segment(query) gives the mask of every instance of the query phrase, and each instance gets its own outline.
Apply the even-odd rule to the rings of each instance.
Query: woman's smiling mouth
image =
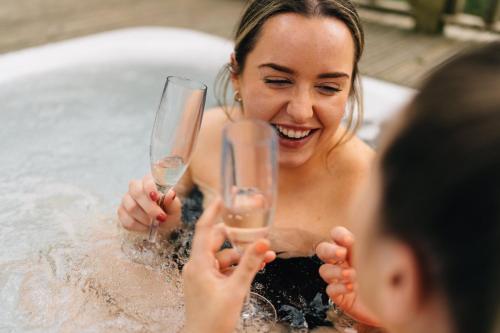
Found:
[[[310,128],[295,126],[276,124],[270,124],[275,128],[277,133],[278,133],[280,145],[289,148],[299,148],[306,144],[309,140],[319,128]]]

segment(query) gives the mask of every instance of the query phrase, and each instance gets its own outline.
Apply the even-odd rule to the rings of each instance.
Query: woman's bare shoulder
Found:
[[[204,111],[203,115],[202,128],[204,127],[218,125],[223,125],[229,120],[227,115],[225,111],[222,107],[214,107]]]
[[[369,172],[373,164],[375,156],[375,151],[358,137],[354,136],[339,146],[338,147],[338,151],[334,153],[330,161],[339,168],[339,171],[355,175],[356,174],[365,174]]]
[[[203,117],[200,131],[198,136],[196,149],[191,164],[194,168],[199,163],[205,164],[207,160],[207,156],[218,156],[221,144],[221,137],[223,128],[229,120],[222,108],[218,107],[205,110]]]
[[[199,135],[198,144],[204,146],[208,144],[210,145],[214,143],[215,140],[219,140],[221,136],[223,128],[229,120],[224,110],[220,107],[215,107],[217,108],[212,108],[205,111],[203,117],[200,131]]]

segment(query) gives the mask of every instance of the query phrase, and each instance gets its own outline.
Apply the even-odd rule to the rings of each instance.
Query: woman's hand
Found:
[[[316,253],[321,260],[325,262],[319,269],[320,275],[328,285],[326,291],[328,295],[340,309],[356,320],[365,324],[378,327],[379,323],[375,316],[370,312],[359,298],[356,291],[357,286],[356,281],[356,272],[352,265],[351,261],[354,242],[354,236],[349,230],[343,227],[337,227],[332,229],[331,234],[332,242],[323,242],[318,245],[316,249]]]
[[[192,248],[191,257],[183,269],[184,288],[186,308],[186,324],[182,332],[189,333],[218,333],[233,332],[237,325],[245,297],[249,291],[252,280],[265,261],[274,258],[275,254],[269,250],[269,241],[262,239],[247,247],[241,258],[234,251],[228,250],[217,253],[226,238],[223,224],[214,224],[221,211],[221,200],[216,200],[204,213],[197,223]],[[238,266],[231,270],[226,269],[238,261]]]
[[[240,261],[242,256],[241,256],[240,252],[233,248],[228,248],[220,251],[216,253],[216,257],[218,266],[220,272],[226,275],[230,275],[235,267]],[[275,251],[267,251],[265,255],[262,263],[259,269],[261,270],[264,269],[266,264],[272,262],[276,257]]]
[[[163,202],[159,202],[162,196],[158,191],[155,183],[151,175],[147,175],[141,180],[132,180],[129,184],[129,189],[122,199],[121,203],[117,211],[118,216],[121,223],[124,228],[132,231],[147,232],[154,218],[159,222],[159,228],[160,232],[167,232],[180,226],[181,210],[181,202],[176,196],[175,192],[171,189],[163,198]],[[160,203],[163,208],[160,207]]]

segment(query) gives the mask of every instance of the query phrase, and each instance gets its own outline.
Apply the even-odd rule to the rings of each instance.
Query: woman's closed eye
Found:
[[[322,85],[317,85],[316,87],[319,91],[321,93],[325,95],[333,95],[337,93],[343,91],[338,86],[328,85],[324,84]]]
[[[282,87],[286,87],[292,84],[292,82],[290,79],[282,78],[264,78],[264,83],[269,86],[274,87],[278,87],[278,88]]]

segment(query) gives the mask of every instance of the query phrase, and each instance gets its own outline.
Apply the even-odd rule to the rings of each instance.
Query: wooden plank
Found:
[[[414,87],[418,86],[422,77],[436,66],[458,52],[474,43],[461,41],[451,40],[441,36],[436,36],[417,34],[407,30],[396,29],[389,27],[382,28],[392,30],[392,33],[385,33],[383,39],[379,40],[380,31],[372,28],[377,24],[371,23],[367,25],[367,46],[365,56],[362,60],[360,68],[363,74],[375,77],[392,82]],[[379,31],[376,36],[369,34],[374,31]]]
[[[377,74],[384,79],[391,82],[399,82],[402,84],[414,87],[418,87],[426,76],[436,68],[446,61],[452,56],[463,51],[466,48],[471,46],[467,44],[456,44],[454,45],[440,44],[426,50],[424,54],[420,55],[413,61],[408,61],[397,64],[385,72]]]

